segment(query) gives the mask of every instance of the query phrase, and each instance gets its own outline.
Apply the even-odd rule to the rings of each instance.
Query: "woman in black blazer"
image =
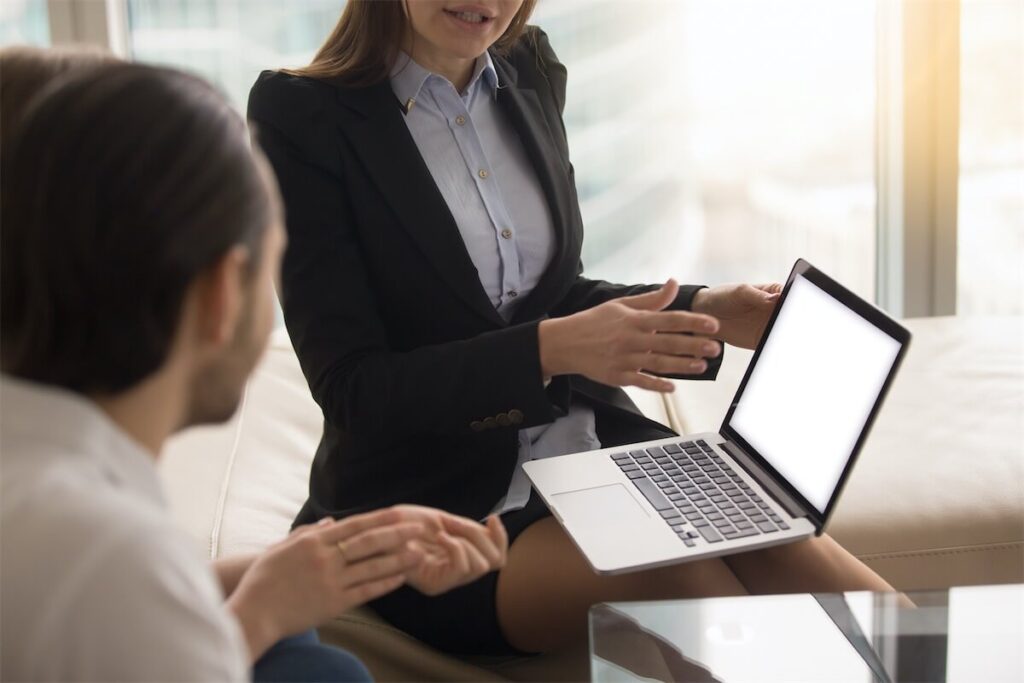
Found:
[[[622,286],[585,278],[580,258],[583,229],[562,118],[567,76],[542,31],[525,25],[535,0],[369,2],[349,0],[340,23],[310,67],[296,72],[264,72],[253,88],[248,109],[255,135],[276,171],[286,205],[289,238],[280,291],[285,321],[312,393],[324,412],[324,432],[311,472],[310,495],[296,523],[344,516],[397,503],[417,503],[483,520],[503,498],[517,465],[519,430],[553,422],[579,404],[594,412],[597,437],[605,447],[672,434],[643,416],[618,386],[629,385],[670,392],[673,385],[651,373],[714,379],[723,341],[753,348],[774,305],[778,286]],[[373,604],[385,618],[433,645],[452,652],[500,653],[553,650],[585,634],[586,610],[593,602],[796,590],[889,589],[886,583],[827,537],[759,552],[613,577],[596,576],[536,496],[524,508],[501,515],[512,543],[505,569],[443,596],[427,597],[405,587]],[[543,275],[510,317],[499,315],[487,294],[451,211],[404,119],[417,102],[397,99],[388,78],[403,55],[452,82],[460,93],[487,52],[494,65],[497,107],[520,141],[549,209],[555,249]]]

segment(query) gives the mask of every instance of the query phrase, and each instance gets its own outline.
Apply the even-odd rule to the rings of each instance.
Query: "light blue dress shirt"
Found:
[[[518,303],[528,297],[553,258],[555,246],[552,217],[540,183],[517,134],[501,112],[496,101],[498,77],[489,53],[477,59],[471,80],[462,94],[444,77],[430,72],[402,53],[391,73],[391,88],[406,110],[405,123],[456,223],[488,298],[506,321],[511,319]],[[519,459],[507,493],[494,509],[497,513],[523,508],[529,497],[530,485],[521,465],[530,460],[599,448],[593,411],[588,407],[573,403],[568,414],[552,423],[519,431]]]

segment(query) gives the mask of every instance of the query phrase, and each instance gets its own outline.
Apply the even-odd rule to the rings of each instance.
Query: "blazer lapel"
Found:
[[[575,215],[573,208],[567,168],[560,156],[536,90],[520,81],[517,70],[503,56],[491,54],[499,75],[498,102],[518,133],[528,156],[537,174],[551,212],[556,243],[555,254],[551,263],[530,295],[517,309],[513,322],[524,322],[544,316],[551,305],[561,297],[575,275],[577,265],[571,257],[576,251],[570,243]],[[568,265],[572,273],[567,277],[565,270]]]
[[[503,326],[507,324],[495,309],[483,288],[478,273],[466,248],[456,224],[402,117],[401,108],[387,81],[377,85],[362,89],[338,88],[339,100],[363,116],[342,126],[343,133],[404,227],[441,277],[469,306],[490,321]]]

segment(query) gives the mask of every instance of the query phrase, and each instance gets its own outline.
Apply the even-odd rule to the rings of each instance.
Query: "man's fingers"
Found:
[[[389,554],[381,555],[353,563],[351,562],[343,563],[340,580],[343,586],[350,587],[358,584],[404,573],[419,564],[423,558],[423,553],[416,550],[409,549]]]
[[[321,531],[321,538],[327,543],[334,543],[345,540],[369,529],[391,525],[404,521],[401,513],[393,508],[387,508],[382,510],[352,516],[328,526]]]
[[[365,531],[357,535],[338,542],[345,559],[349,564],[405,546],[407,542],[416,539],[425,539],[428,533],[422,524],[411,522],[397,524]]]
[[[625,305],[638,310],[660,311],[672,303],[678,295],[679,285],[674,279],[671,279],[659,289],[648,293],[619,298],[617,301]]]
[[[488,563],[492,563],[496,566],[500,562],[501,551],[494,543],[489,534],[487,528],[473,521],[452,515],[446,515],[444,522],[446,532],[453,536],[460,537],[466,540],[470,546],[482,554]]]
[[[406,578],[403,573],[353,586],[345,590],[342,597],[342,602],[347,605],[356,606],[362,605],[397,589],[405,582]]]
[[[714,334],[719,328],[718,320],[712,316],[684,311],[660,311],[642,313],[635,316],[635,324],[636,328],[646,332],[687,332],[702,335]]]
[[[509,544],[507,530],[498,515],[491,515],[487,520],[487,527],[496,545],[501,552],[501,566],[504,566],[507,559],[507,553]]]

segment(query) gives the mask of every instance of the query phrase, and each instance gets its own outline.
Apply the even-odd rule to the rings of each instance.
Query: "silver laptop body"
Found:
[[[719,431],[669,438],[533,461],[523,467],[541,497],[598,574],[613,574],[736,553],[800,540],[822,533],[911,339],[908,331],[879,310],[853,294],[802,259],[793,270]]]

